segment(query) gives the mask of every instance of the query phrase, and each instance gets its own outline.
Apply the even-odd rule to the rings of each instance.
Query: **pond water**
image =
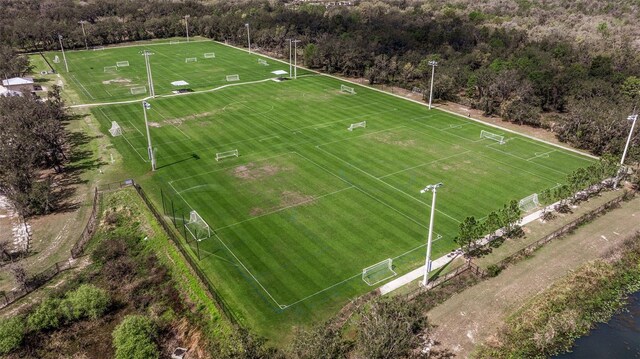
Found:
[[[575,343],[571,353],[567,353],[556,357],[558,359],[588,359],[606,358],[610,359],[621,358],[640,358],[640,291],[629,297],[629,302],[625,310],[617,314],[607,323],[603,323],[596,326],[588,335],[578,339]]]

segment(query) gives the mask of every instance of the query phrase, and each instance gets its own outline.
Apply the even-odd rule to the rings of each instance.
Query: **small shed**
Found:
[[[16,77],[2,80],[2,86],[9,90],[16,91],[24,93],[30,93],[35,90],[34,86],[34,82],[33,78],[29,77]]]

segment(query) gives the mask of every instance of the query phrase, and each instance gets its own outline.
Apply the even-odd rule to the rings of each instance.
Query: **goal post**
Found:
[[[185,58],[185,63],[190,63],[197,62],[197,58],[195,57],[191,57],[189,58]]]
[[[118,123],[116,121],[112,121],[112,125],[110,129],[109,130],[110,134],[114,137],[121,136],[122,134],[122,130]]]
[[[147,91],[146,86],[140,86],[138,87],[134,87],[130,88],[130,91],[132,95],[145,94]]]
[[[118,68],[117,66],[105,66],[104,68],[104,72],[106,73],[110,73],[117,72]]]
[[[119,67],[127,67],[129,66],[129,62],[127,61],[118,61],[117,63],[116,61],[116,66]]]
[[[350,94],[356,94],[356,93],[353,87],[350,87],[345,85],[341,85],[340,90],[342,92]]]
[[[54,63],[60,63],[60,59],[58,55],[55,55],[54,59],[53,60]]]
[[[481,130],[480,137],[482,139],[489,139],[498,142],[499,144],[503,144],[505,143],[504,136],[489,132],[490,131]]]
[[[216,158],[215,156],[216,161],[220,161],[222,159],[230,157],[239,157],[239,152],[236,148],[235,150],[228,151],[216,153]]]
[[[371,266],[364,268],[362,272],[362,280],[370,286],[372,286],[376,284],[392,277],[396,276],[397,274],[393,269],[393,260],[390,258],[382,261]]]
[[[233,74],[235,75],[227,75],[226,77],[226,81],[230,82],[233,81],[239,81],[240,79],[239,75],[237,74]]]
[[[204,53],[204,56],[203,57],[207,59],[210,58],[215,58],[215,53],[213,52],[209,53]]]
[[[348,127],[348,131],[352,131],[357,128],[366,128],[367,123],[365,122],[367,121],[363,121],[361,122],[353,123]]]
[[[188,222],[184,224],[185,228],[190,235],[194,240],[199,242],[206,239],[211,237],[211,231],[210,227],[204,219],[199,215],[197,211],[193,210],[190,213]]]
[[[532,210],[537,208],[541,205],[540,204],[537,192],[523,198],[519,201],[519,207],[524,213],[532,211]]]
[[[258,59],[258,64],[265,66],[268,66],[269,65],[266,60],[259,58]]]

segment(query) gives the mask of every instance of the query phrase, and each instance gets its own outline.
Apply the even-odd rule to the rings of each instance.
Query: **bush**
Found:
[[[86,317],[93,319],[97,319],[105,313],[109,305],[110,301],[108,293],[104,290],[88,284],[83,284],[75,290],[68,293],[62,304],[62,308],[65,316],[68,320],[77,320]]]
[[[23,339],[24,333],[24,319],[21,317],[14,317],[9,319],[0,321],[0,355],[8,354],[10,352],[18,348],[21,344]]]
[[[61,317],[60,304],[61,300],[57,299],[47,298],[29,315],[27,322],[28,326],[31,330],[38,331],[46,329],[54,329],[59,326]]]
[[[124,318],[122,322],[117,326],[113,333],[113,344],[116,350],[115,359],[144,359],[159,358],[159,352],[154,341],[155,331],[153,324],[149,318],[138,315],[131,315]]]
[[[494,277],[498,275],[502,270],[502,267],[499,266],[495,264],[493,264],[487,267],[487,272],[490,277]]]

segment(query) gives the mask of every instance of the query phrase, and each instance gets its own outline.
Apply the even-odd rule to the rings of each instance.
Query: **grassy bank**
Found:
[[[505,329],[497,337],[481,346],[475,356],[480,358],[547,357],[570,350],[575,339],[588,333],[595,323],[608,321],[615,312],[624,306],[627,295],[640,289],[640,231],[627,239],[622,246],[604,258],[590,262],[572,272],[541,294],[534,298],[508,318]]]

